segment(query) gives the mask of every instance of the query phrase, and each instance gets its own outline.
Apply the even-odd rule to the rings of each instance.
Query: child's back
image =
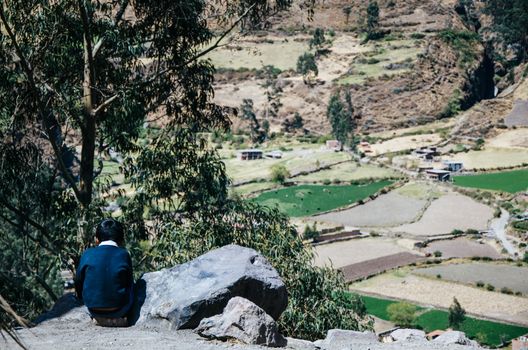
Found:
[[[86,250],[82,256],[76,274],[75,285],[78,297],[83,300],[93,317],[118,318],[125,317],[133,304],[133,275],[131,259],[127,250],[119,246],[125,240],[122,225],[115,220],[104,220],[98,227],[96,233],[97,247]]]

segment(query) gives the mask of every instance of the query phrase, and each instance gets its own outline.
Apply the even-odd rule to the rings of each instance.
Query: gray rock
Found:
[[[464,345],[478,347],[478,343],[467,338],[464,332],[456,331],[447,331],[433,340],[434,344],[435,343],[446,345],[453,345],[457,344],[460,345]]]
[[[327,332],[327,337],[323,340],[318,340],[313,343],[318,347],[324,349],[332,350],[339,349],[346,349],[351,348],[353,343],[356,347],[359,345],[372,345],[380,342],[379,341],[375,333],[366,331],[364,332],[352,331],[348,330],[332,329]]]
[[[200,323],[195,332],[206,338],[223,340],[232,339],[236,339],[244,343],[262,345],[273,347],[281,347],[286,345],[287,341],[278,331],[278,327],[275,321],[259,307],[250,301],[240,297],[234,297],[229,301],[222,314],[203,319]]]
[[[426,341],[426,335],[424,331],[415,329],[397,329],[390,334],[394,341],[403,341],[407,342],[414,341]]]
[[[299,350],[316,350],[318,349],[314,343],[310,341],[294,338],[286,337],[287,343],[287,347],[288,349]]]
[[[34,321],[36,324],[53,322],[62,323],[91,323],[91,318],[87,308],[77,299],[73,293],[67,293],[57,300],[51,310],[41,315]]]
[[[135,308],[140,308],[137,321],[137,325],[153,326],[157,325],[168,326],[172,329],[195,328],[202,319],[221,313],[224,308],[232,297],[239,296],[250,300],[276,320],[287,307],[287,292],[285,286],[278,273],[263,256],[254,250],[235,245],[229,245],[209,252],[187,263],[159,271],[145,274],[138,282],[138,302]]]

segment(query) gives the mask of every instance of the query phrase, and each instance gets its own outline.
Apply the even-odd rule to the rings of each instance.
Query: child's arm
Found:
[[[75,288],[76,294],[78,299],[82,300],[82,294],[85,275],[84,271],[85,271],[83,258],[81,258],[81,260],[76,272],[75,281],[74,279],[75,284]]]

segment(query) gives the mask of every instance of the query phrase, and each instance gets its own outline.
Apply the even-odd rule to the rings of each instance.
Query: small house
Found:
[[[528,350],[528,335],[526,335],[512,340],[512,350]]]
[[[244,150],[240,150],[238,153],[237,158],[240,160],[251,160],[262,159],[263,157],[263,151],[256,149],[248,149]]]
[[[438,155],[438,152],[436,147],[421,147],[423,148],[416,149],[414,153],[419,158],[424,160],[431,161]]]
[[[426,171],[428,178],[438,181],[443,181],[441,182],[449,181],[450,179],[450,171],[444,170],[435,169],[431,169]]]
[[[463,163],[458,161],[445,161],[444,164],[444,169],[453,172],[457,172],[462,170],[463,168]]]
[[[424,173],[429,170],[433,170],[435,168],[431,165],[419,165],[418,168],[418,172],[420,173]]]
[[[342,145],[340,141],[336,140],[327,140],[326,142],[326,146],[327,148],[335,151],[339,151],[342,149]]]
[[[265,155],[266,157],[276,159],[281,159],[283,155],[282,151],[276,150],[273,151],[269,152],[268,151]]]

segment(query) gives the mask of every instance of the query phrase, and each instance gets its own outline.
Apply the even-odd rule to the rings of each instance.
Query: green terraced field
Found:
[[[252,200],[264,206],[272,207],[276,207],[290,216],[295,217],[309,216],[318,213],[334,209],[352,204],[373,194],[392,183],[391,181],[381,181],[363,185],[326,186],[310,185],[303,185],[265,192]]]
[[[461,329],[469,338],[480,338],[480,341],[485,345],[493,346],[497,347],[501,345],[503,340],[508,341],[524,334],[528,334],[528,328],[519,326],[467,317],[462,325]],[[417,317],[416,324],[417,326],[427,332],[446,329],[449,327],[448,320],[448,312],[434,309],[426,311],[425,309],[418,307],[418,312],[423,312]],[[378,298],[362,295],[361,297],[366,307],[368,313],[384,320],[389,320],[389,316],[387,312],[387,307],[397,301]]]
[[[465,176],[458,176],[454,177],[454,183],[459,186],[466,187],[486,189],[514,193],[528,189],[528,169],[523,170],[519,170],[495,173],[475,175]]]

